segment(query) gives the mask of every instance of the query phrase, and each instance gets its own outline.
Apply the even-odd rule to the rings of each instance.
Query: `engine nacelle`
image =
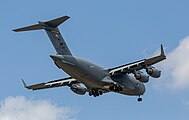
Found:
[[[73,92],[80,95],[84,95],[87,91],[88,90],[84,87],[76,84],[73,84],[70,88]]]
[[[161,71],[153,67],[148,67],[146,70],[146,71],[148,74],[149,75],[152,77],[157,78],[159,78],[161,75]]]
[[[143,83],[147,83],[149,80],[149,76],[146,75],[141,72],[139,72],[139,71],[135,73],[134,76],[136,79]]]

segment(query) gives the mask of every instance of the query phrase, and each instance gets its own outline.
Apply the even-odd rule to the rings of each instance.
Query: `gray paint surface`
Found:
[[[145,85],[134,77],[132,76],[137,73],[141,73],[141,80],[144,73],[136,72],[145,69],[149,69],[153,71],[158,71],[153,73],[155,74],[149,76],[153,76],[157,74],[160,76],[160,71],[151,66],[152,65],[166,59],[166,57],[163,50],[163,46],[161,44],[161,55],[157,56],[147,59],[145,59],[134,62],[116,67],[115,68],[105,69],[97,65],[73,56],[72,55],[69,49],[58,28],[58,26],[69,18],[68,16],[64,16],[59,18],[45,22],[39,22],[39,24],[29,26],[13,30],[14,31],[18,32],[31,30],[35,30],[44,29],[48,35],[57,53],[56,55],[50,55],[57,67],[61,69],[72,77],[65,78],[44,83],[34,84],[36,85],[27,86],[23,80],[23,82],[26,88],[33,90],[45,89],[50,88],[64,86],[70,86],[71,90],[78,94],[85,94],[85,92],[89,92],[89,95],[93,95],[95,97],[107,92],[116,92],[122,94],[134,96],[139,96],[139,97],[145,93]],[[79,84],[82,84],[86,87],[80,87]],[[147,76],[143,78],[148,78]]]

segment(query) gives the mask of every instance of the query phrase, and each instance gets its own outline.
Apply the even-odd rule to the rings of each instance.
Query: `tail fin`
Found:
[[[63,55],[72,55],[63,38],[58,28],[59,25],[71,17],[65,16],[58,18],[45,22],[38,21],[38,24],[33,25],[21,28],[15,29],[12,31],[19,32],[25,31],[36,30],[45,29],[45,30],[49,37],[52,43],[58,54]]]

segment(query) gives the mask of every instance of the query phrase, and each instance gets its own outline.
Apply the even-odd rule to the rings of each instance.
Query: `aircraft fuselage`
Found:
[[[119,91],[119,93],[123,94],[130,95],[134,96],[139,95],[139,96],[144,94],[145,90],[145,88],[144,84],[137,80],[129,74],[113,75],[110,76],[109,72],[101,67],[99,67],[99,66],[84,60],[72,56],[66,55],[50,55],[50,56],[54,61],[56,65],[69,75],[73,77],[86,86],[88,90],[99,89],[104,90],[109,92],[109,86],[113,83],[119,85],[123,87],[123,91]]]

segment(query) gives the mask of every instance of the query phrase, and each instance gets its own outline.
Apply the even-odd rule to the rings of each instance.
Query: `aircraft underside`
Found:
[[[145,87],[144,84],[137,80],[133,78],[129,75],[127,74],[111,75],[106,71],[105,71],[100,67],[89,62],[83,60],[68,56],[60,57],[58,56],[56,59],[55,55],[53,59],[57,66],[67,73],[68,74],[73,77],[79,82],[82,84],[84,84],[86,88],[86,92],[90,93],[89,94],[89,96],[94,96],[94,97],[102,95],[104,93],[110,92],[114,92],[126,95],[135,96],[139,96],[143,95],[145,91]],[[68,60],[69,59],[74,59],[75,62],[72,64],[64,61]],[[74,90],[71,86],[71,90],[73,91],[75,90],[76,92],[76,86],[74,86]],[[91,71],[93,71],[93,69],[95,69],[95,73]],[[81,66],[81,65],[85,65],[86,67]],[[82,64],[82,62],[84,63],[86,64]],[[75,72],[78,71],[80,72]]]
[[[28,89],[33,90],[38,90],[51,88],[65,86],[69,86],[72,91],[80,95],[84,95],[87,91],[90,96],[94,96],[94,97],[102,95],[104,93],[110,92],[114,92],[127,95],[135,96],[139,96],[138,101],[142,101],[141,95],[145,94],[145,86],[144,84],[149,82],[149,76],[155,78],[159,78],[161,75],[161,71],[152,66],[153,65],[161,61],[166,59],[164,52],[162,44],[161,47],[161,51],[160,55],[146,59],[144,59],[123,65],[108,69],[104,69],[94,64],[84,60],[77,58],[73,57],[72,54],[67,45],[58,28],[59,25],[71,17],[67,16],[64,16],[59,18],[58,18],[44,22],[40,21],[37,24],[13,30],[13,31],[18,32],[34,30],[39,30],[43,29],[45,30],[57,53],[56,55],[50,55],[54,62],[56,66],[66,72],[70,77],[60,79],[27,86],[23,79],[24,86]],[[141,70],[146,70],[146,74]]]

